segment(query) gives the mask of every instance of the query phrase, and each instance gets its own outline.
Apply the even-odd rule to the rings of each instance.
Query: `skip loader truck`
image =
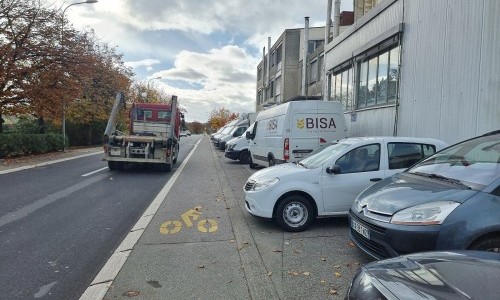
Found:
[[[161,103],[133,103],[129,113],[129,130],[128,134],[121,132],[116,129],[116,125],[120,108],[125,107],[125,99],[123,93],[118,93],[107,124],[104,134],[104,160],[108,162],[108,166],[110,170],[123,170],[126,165],[139,163],[144,164],[152,164],[162,170],[166,171],[170,171],[177,160],[179,151],[179,139],[182,113],[181,115],[178,107],[177,96],[172,96],[169,104]]]

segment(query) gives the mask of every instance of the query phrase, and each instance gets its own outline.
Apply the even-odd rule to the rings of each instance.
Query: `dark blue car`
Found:
[[[500,246],[500,130],[456,144],[441,151],[426,159],[407,170],[374,184],[359,195],[350,210],[349,217],[351,238],[356,245],[367,254],[377,259],[392,257],[408,253],[437,250],[483,250],[499,252]]]

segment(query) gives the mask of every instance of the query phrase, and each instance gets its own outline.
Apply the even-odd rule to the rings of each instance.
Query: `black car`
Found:
[[[500,132],[494,132],[456,144],[440,151],[405,171],[376,183],[361,193],[354,202],[349,213],[351,239],[364,252],[377,259],[387,258],[409,253],[438,250],[480,250],[499,251],[500,247]]]
[[[352,281],[347,294],[346,299],[438,299],[499,299],[500,273],[500,254],[496,253],[473,251],[456,251],[454,252],[423,252],[370,263],[361,267]]]

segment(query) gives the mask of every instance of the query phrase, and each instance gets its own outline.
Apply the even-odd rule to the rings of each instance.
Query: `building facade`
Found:
[[[443,1],[411,0],[385,0],[375,2],[375,6],[357,19],[355,23],[325,46],[325,67],[327,71],[327,90],[328,100],[342,101],[350,136],[394,135],[437,138],[452,143],[500,128],[500,22],[497,17],[500,12],[500,1],[492,0],[469,1],[465,0]]]

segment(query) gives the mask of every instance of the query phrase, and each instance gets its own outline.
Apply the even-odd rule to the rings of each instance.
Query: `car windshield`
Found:
[[[437,153],[408,170],[407,173],[433,175],[431,176],[458,180],[463,183],[468,183],[474,186],[479,184],[479,188],[489,185],[500,176],[500,142],[497,135],[486,136],[460,143]]]
[[[333,144],[328,144],[317,150],[313,152],[306,158],[300,161],[299,164],[309,169],[317,168],[321,166],[335,155],[343,150],[349,146],[349,144],[337,143],[331,143]]]
[[[227,135],[225,134],[229,134],[229,132],[235,127],[231,126],[226,127],[221,133],[221,134]]]

